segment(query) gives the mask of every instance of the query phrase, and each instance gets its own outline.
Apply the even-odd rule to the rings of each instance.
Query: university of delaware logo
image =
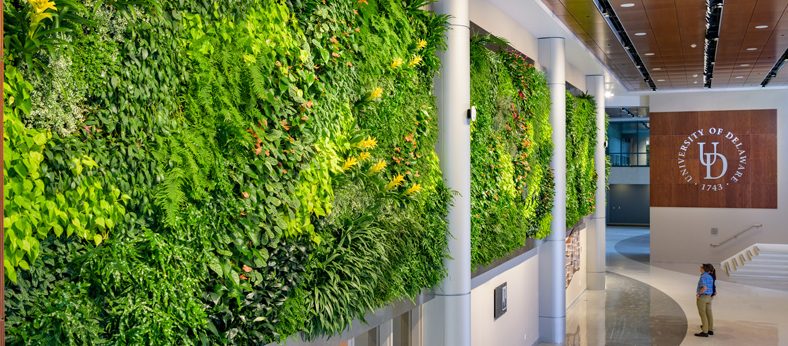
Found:
[[[679,148],[677,163],[680,174],[687,183],[698,186],[701,191],[721,191],[731,184],[738,183],[743,178],[747,163],[747,153],[740,138],[734,133],[721,128],[712,127],[707,129],[699,129],[688,135]],[[694,171],[691,167],[699,167],[698,173]]]
[[[705,142],[699,142],[700,161],[703,166],[705,166],[705,170],[706,174],[704,179],[709,180],[718,179],[725,175],[728,166],[727,159],[724,154],[718,153],[718,146],[719,142],[712,142],[711,144],[713,147],[713,152],[708,153],[704,150]],[[721,163],[722,167],[719,174],[715,176],[712,176],[712,169],[718,162]]]

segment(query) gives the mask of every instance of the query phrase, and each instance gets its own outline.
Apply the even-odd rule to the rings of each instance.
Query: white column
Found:
[[[596,104],[596,134],[595,159],[595,169],[597,176],[597,185],[595,199],[596,210],[592,216],[593,224],[588,235],[588,249],[586,253],[587,261],[587,290],[605,290],[606,254],[605,236],[606,232],[606,188],[605,171],[606,167],[605,154],[605,140],[606,136],[605,129],[605,98],[604,75],[591,75],[586,78],[587,91],[594,97]]]
[[[470,254],[471,250],[470,233],[470,123],[467,115],[470,107],[470,49],[469,4],[468,0],[441,0],[431,5],[435,13],[448,15],[449,26],[446,35],[447,49],[439,54],[442,64],[435,86],[439,117],[438,152],[444,179],[449,189],[457,192],[449,206],[447,219],[450,233],[447,237],[449,254],[444,261],[448,274],[440,286],[435,291],[435,299],[424,306],[424,345],[470,346],[471,314],[470,301],[471,281]]]
[[[550,166],[554,173],[555,187],[554,205],[552,211],[551,233],[541,244],[539,251],[540,340],[543,342],[560,344],[564,342],[566,325],[565,316],[566,307],[565,276],[566,198],[566,102],[564,38],[540,38],[539,43],[539,63],[544,66],[551,97],[550,121],[552,128],[553,155]]]

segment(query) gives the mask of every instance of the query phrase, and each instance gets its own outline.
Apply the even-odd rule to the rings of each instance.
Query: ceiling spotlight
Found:
[[[742,79],[745,77],[743,76],[737,76],[734,78],[738,79]]]
[[[755,26],[755,29],[765,29],[769,27],[768,25],[759,25]]]
[[[696,77],[694,78],[698,77],[698,74],[693,74],[693,77]]]
[[[696,48],[697,46],[697,44],[693,43],[689,46],[692,48]]]
[[[693,84],[698,84],[698,81],[694,81]]]
[[[660,71],[663,69],[658,67],[653,69],[655,71]]]
[[[662,79],[658,79],[657,81],[659,82],[663,82],[666,80]]]
[[[741,64],[740,67],[748,67],[752,65],[749,64]]]
[[[638,32],[633,35],[637,36],[646,36],[646,33],[644,32]]]
[[[747,51],[755,51],[758,49],[754,47],[749,47],[751,48],[746,48]]]
[[[646,53],[643,55],[648,56],[653,56],[656,54],[652,52],[648,52],[650,53]]]
[[[630,8],[635,6],[635,4],[633,3],[622,3],[620,6],[623,8]]]

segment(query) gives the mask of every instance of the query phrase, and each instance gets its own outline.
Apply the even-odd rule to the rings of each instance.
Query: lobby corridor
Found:
[[[780,345],[788,345],[788,292],[753,287],[724,281],[724,274],[720,273],[719,294],[714,301],[715,335],[707,338],[696,337],[692,334],[699,331],[700,319],[696,309],[694,292],[697,276],[664,269],[649,264],[649,230],[645,228],[607,227],[607,291],[587,291],[568,307],[566,345]]]

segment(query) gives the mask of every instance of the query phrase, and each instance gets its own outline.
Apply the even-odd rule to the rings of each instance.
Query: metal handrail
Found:
[[[718,244],[710,244],[711,247],[719,247],[737,238],[743,234],[754,228],[760,228],[764,225],[760,224],[755,224],[729,238]]]

